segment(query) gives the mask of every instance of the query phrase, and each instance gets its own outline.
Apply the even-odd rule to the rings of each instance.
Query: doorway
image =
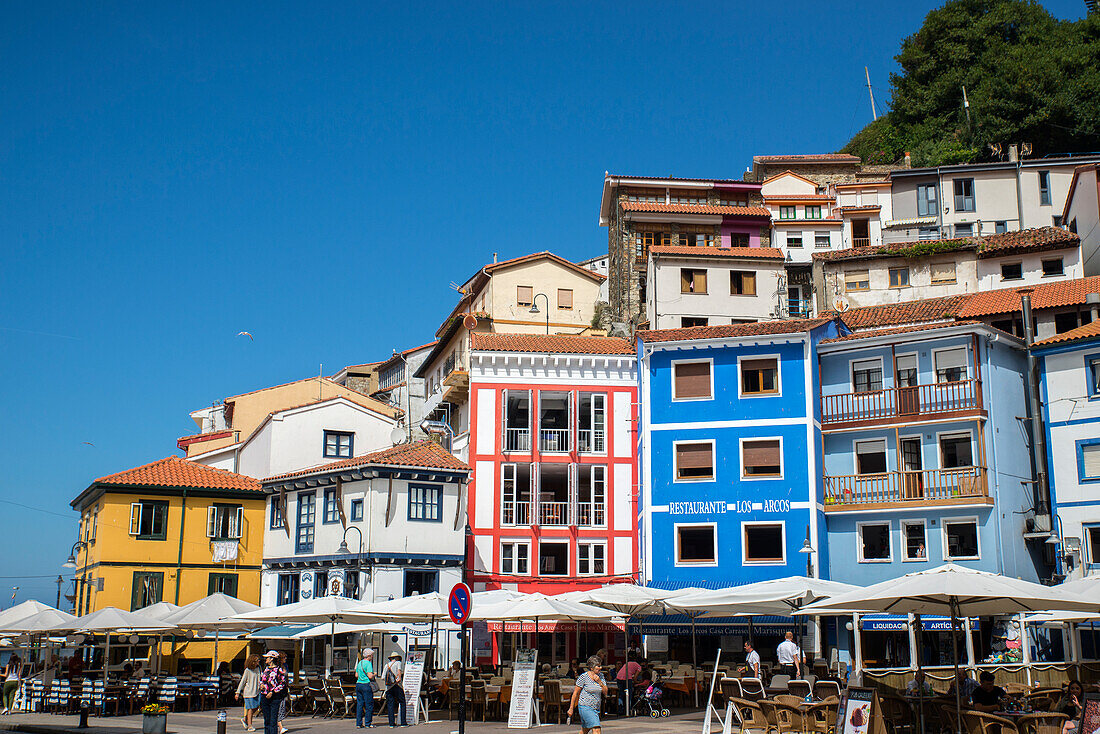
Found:
[[[900,442],[902,458],[903,480],[904,485],[905,499],[918,499],[923,498],[923,469],[921,451],[921,438],[902,438]]]

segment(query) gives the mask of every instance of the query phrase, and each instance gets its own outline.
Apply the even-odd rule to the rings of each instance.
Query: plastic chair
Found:
[[[158,702],[165,705],[171,710],[175,711],[178,695],[178,681],[177,677],[167,677],[159,687],[157,695]]]
[[[791,679],[789,675],[785,674],[777,674],[772,677],[767,690],[772,693],[779,692],[785,692],[788,688]]]
[[[740,680],[733,678],[722,678],[719,682],[720,695],[727,701],[731,699],[738,698],[745,699]]]

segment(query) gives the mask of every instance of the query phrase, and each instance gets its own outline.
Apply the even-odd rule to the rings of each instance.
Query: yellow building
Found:
[[[109,606],[133,611],[162,600],[183,606],[216,591],[258,604],[263,539],[265,502],[261,484],[252,478],[173,457],[97,479],[70,503],[81,516],[76,558],[76,613],[85,614]],[[182,659],[207,661],[201,667],[209,667],[214,645],[212,640],[187,640],[181,636],[165,643],[162,653],[170,670]],[[231,661],[245,652],[248,642],[231,640],[219,643],[218,658]]]

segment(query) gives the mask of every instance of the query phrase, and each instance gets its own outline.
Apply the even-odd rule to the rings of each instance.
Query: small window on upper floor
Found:
[[[1044,277],[1060,276],[1064,275],[1064,268],[1062,258],[1051,258],[1042,260],[1042,271]]]
[[[830,246],[830,234],[826,231],[817,231],[814,235],[814,243],[816,249],[828,249]]]
[[[959,347],[939,351],[934,353],[934,366],[936,373],[937,382],[941,383],[961,381],[967,379],[968,351],[966,347]]]
[[[517,306],[524,307],[531,307],[533,300],[533,286],[517,286]]]
[[[883,371],[882,360],[875,359],[852,361],[852,374],[853,392],[861,393],[881,391],[883,387]]]
[[[1050,174],[1049,171],[1038,171],[1038,182],[1040,205],[1045,206],[1051,206]]]
[[[995,234],[1007,233],[1007,222],[1002,220],[995,222]]]
[[[822,207],[819,205],[809,205],[805,207],[805,219],[822,219]]]
[[[954,205],[957,212],[975,212],[974,179],[970,178],[964,179],[955,179],[953,183],[954,189]]]
[[[889,268],[889,279],[890,287],[897,288],[909,286],[909,267],[900,267],[898,268]]]
[[[974,234],[974,223],[960,223],[955,225],[955,237],[959,238],[966,237],[972,237]]]
[[[707,294],[707,271],[704,269],[697,269],[683,268],[680,270],[681,278],[681,293]]]
[[[923,184],[917,186],[917,216],[934,216],[938,214],[937,201],[937,189],[935,184]]]
[[[558,309],[567,310],[573,309],[573,289],[558,289],[557,294],[557,305]]]
[[[786,234],[786,246],[789,248],[803,248],[803,235],[801,231],[793,231]]]
[[[952,284],[957,282],[956,264],[953,260],[949,262],[935,263],[931,264],[931,283],[935,285]]]
[[[774,358],[763,358],[759,359],[744,359],[739,362],[741,377],[741,395],[760,395],[775,394],[779,393],[778,368],[778,360]]]
[[[324,433],[324,445],[323,454],[324,458],[350,458],[353,454],[353,433],[349,432],[331,431],[326,430]]]
[[[731,247],[750,247],[750,237],[748,233],[744,233],[732,232],[730,236]]]
[[[685,316],[681,318],[681,328],[686,328],[704,326],[708,325],[708,317],[689,317]]]
[[[217,504],[208,507],[207,537],[216,540],[228,540],[241,538],[243,526],[243,507],[239,505],[225,505]]]
[[[848,292],[869,290],[869,270],[854,270],[845,272],[845,291]]]
[[[361,499],[356,499],[351,501],[350,506],[350,522],[358,522],[363,520],[363,513],[364,501]]]
[[[1087,544],[1088,563],[1092,566],[1100,564],[1100,526],[1086,526],[1083,528]]]
[[[698,362],[678,362],[673,364],[673,400],[692,400],[709,399],[713,397],[712,392],[711,361],[700,361]]]
[[[675,479],[679,481],[713,480],[714,476],[714,445],[710,442],[703,443],[677,443],[674,447]]]
[[[1090,358],[1087,363],[1087,367],[1089,383],[1089,394],[1095,396],[1100,394],[1100,358]]]
[[[1075,312],[1064,312],[1055,314],[1054,318],[1055,334],[1061,334],[1075,329],[1079,327],[1078,316]]]
[[[930,241],[938,239],[938,229],[935,227],[920,227],[918,230],[918,241]]]
[[[1002,280],[1018,280],[1023,278],[1022,267],[1022,263],[1017,262],[1015,263],[1002,263],[1001,268],[1001,272]]]
[[[780,206],[780,219],[795,219],[797,216],[797,207],[793,206]]]
[[[756,295],[756,273],[753,271],[730,271],[730,278],[731,282],[730,291],[731,295]]]
[[[743,440],[741,444],[742,464],[742,478],[765,477],[781,477],[783,473],[782,449],[780,439]]]

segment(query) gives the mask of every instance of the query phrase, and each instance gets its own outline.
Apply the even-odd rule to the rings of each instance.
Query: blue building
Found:
[[[640,332],[638,347],[641,413],[638,433],[640,481],[639,511],[642,583],[669,588],[692,586],[723,587],[811,572],[824,577],[827,559],[821,498],[822,475],[816,347],[823,340],[849,333],[841,322],[829,319],[806,319]],[[821,555],[799,553],[807,537]]]
[[[1035,508],[1028,435],[1025,348],[1021,340],[978,322],[954,322],[865,331],[822,342],[818,349],[821,393],[820,406],[824,478],[823,504],[827,541],[827,576],[835,581],[867,585],[950,562],[1033,581],[1046,576],[1043,542],[1025,541],[1027,513]]]

